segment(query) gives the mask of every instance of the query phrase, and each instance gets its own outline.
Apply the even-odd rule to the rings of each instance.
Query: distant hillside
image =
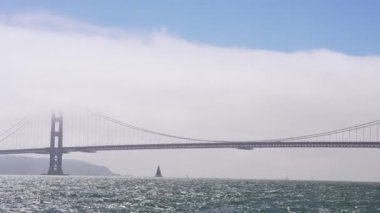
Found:
[[[48,168],[49,159],[45,158],[35,158],[16,156],[0,156],[0,174],[7,175],[38,175],[43,174],[47,172]],[[102,176],[110,176],[115,175],[106,167],[92,164],[77,160],[63,160],[63,169],[65,174],[74,175]]]

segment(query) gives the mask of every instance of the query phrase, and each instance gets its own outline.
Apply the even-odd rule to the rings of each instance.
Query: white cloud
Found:
[[[171,35],[164,30],[148,33],[129,32],[122,29],[100,27],[76,20],[47,13],[0,15],[0,97],[2,101],[2,116],[35,107],[64,104],[86,106],[141,126],[173,134],[201,138],[224,139],[256,139],[298,135],[339,128],[380,118],[380,102],[378,94],[380,90],[380,56],[352,56],[324,49],[299,51],[289,53],[250,49],[220,47],[191,42]],[[311,178],[302,170],[311,165],[318,168],[325,164],[325,155],[342,168],[342,174],[325,175],[336,166],[315,171],[314,178],[337,179],[342,178],[380,180],[379,168],[374,165],[363,172],[362,164],[367,164],[369,160],[380,160],[377,150],[353,150],[349,151],[337,150],[299,151],[275,150],[260,150],[247,153],[234,150],[226,151],[178,151],[181,156],[172,151],[133,152],[129,155],[141,161],[141,168],[156,163],[155,159],[146,159],[146,153],[166,163],[166,167],[180,169],[170,159],[187,155],[191,160],[182,158],[181,162],[189,164],[195,175],[206,176],[229,176],[223,168],[226,164],[240,172],[235,174],[243,177],[262,177],[270,168],[285,172],[294,170],[294,176],[298,178]],[[126,151],[118,154],[97,154],[106,158],[100,163],[109,162],[112,168],[120,172],[128,171],[125,163],[118,164],[111,156],[120,155],[120,159],[131,160]],[[214,172],[201,171],[195,167],[205,168],[211,165],[203,162],[215,158]],[[97,157],[80,154],[74,156],[100,162]],[[274,178],[289,175],[269,172],[267,177]],[[267,168],[256,168],[250,172],[248,166],[262,167],[269,161]],[[142,175],[148,175],[136,168],[130,172]],[[347,169],[356,160],[363,163]],[[352,155],[358,155],[357,159],[348,159]],[[287,162],[280,167],[277,161]],[[171,175],[184,175],[180,171]],[[132,169],[133,162],[127,164]],[[306,157],[303,152],[310,154]]]

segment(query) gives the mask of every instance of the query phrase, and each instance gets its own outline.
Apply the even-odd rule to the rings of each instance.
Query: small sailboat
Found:
[[[161,174],[160,166],[158,166],[156,172],[155,177],[162,177],[162,172]]]

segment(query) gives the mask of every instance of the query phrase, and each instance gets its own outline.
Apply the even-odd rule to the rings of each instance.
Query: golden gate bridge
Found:
[[[62,162],[62,158],[63,154],[74,152],[81,152],[94,153],[98,151],[129,150],[164,149],[237,149],[250,150],[256,148],[380,148],[380,120],[335,130],[294,137],[260,140],[212,140],[178,136],[159,132],[139,127],[113,118],[98,112],[84,110],[76,112],[64,113],[41,114],[30,117],[25,117],[1,133],[0,134],[0,155],[19,154],[49,154],[49,166],[47,174],[52,175],[63,175]]]

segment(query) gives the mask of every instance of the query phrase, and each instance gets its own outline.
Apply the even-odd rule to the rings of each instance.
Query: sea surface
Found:
[[[327,182],[309,181],[284,181],[246,180],[214,179],[183,179],[149,178],[105,177],[76,177],[68,176],[60,177],[38,176],[0,176],[0,212],[380,212],[380,183]]]

